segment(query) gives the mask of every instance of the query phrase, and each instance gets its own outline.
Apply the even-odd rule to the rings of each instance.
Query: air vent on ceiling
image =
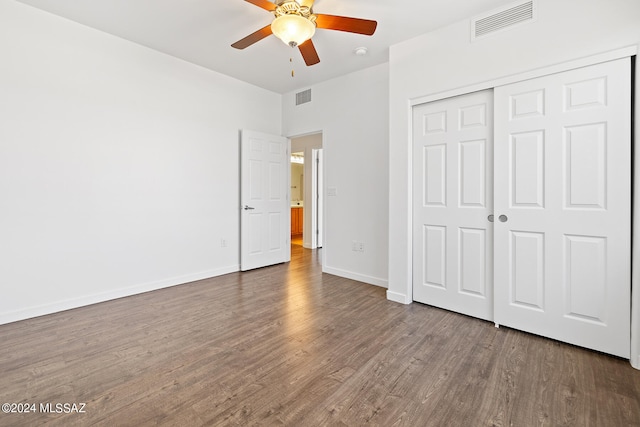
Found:
[[[482,37],[487,35],[513,26],[519,24],[534,20],[535,16],[534,1],[533,0],[522,3],[522,2],[477,17],[472,20],[472,40]]]
[[[311,100],[311,89],[307,89],[307,90],[300,92],[296,93],[296,106],[299,105],[310,102]]]

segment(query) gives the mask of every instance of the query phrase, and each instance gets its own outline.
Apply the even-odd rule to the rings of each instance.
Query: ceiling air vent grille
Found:
[[[525,22],[534,20],[534,0],[518,4],[499,11],[494,11],[489,14],[478,17],[472,20],[472,40]]]
[[[296,93],[296,106],[307,103],[311,101],[311,89],[307,89],[307,90],[300,92]]]

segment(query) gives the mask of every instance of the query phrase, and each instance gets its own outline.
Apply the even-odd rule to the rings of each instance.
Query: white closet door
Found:
[[[513,84],[495,89],[495,241],[494,290],[496,323],[627,358],[630,351],[630,170],[631,164],[630,141],[630,59],[623,59]]]
[[[492,270],[492,225],[487,218],[492,212],[492,142],[493,112],[491,91],[484,91],[414,107],[413,119],[414,151],[413,177],[414,187],[413,300],[488,320],[493,319]]]

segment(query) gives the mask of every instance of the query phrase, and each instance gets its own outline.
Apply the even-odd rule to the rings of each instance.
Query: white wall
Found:
[[[381,286],[386,286],[388,273],[387,265],[388,253],[388,73],[387,63],[312,86],[312,102],[295,107],[295,93],[285,94],[283,98],[283,133],[288,136],[304,135],[321,131],[324,155],[324,209],[325,238],[323,245],[323,270],[329,273]],[[352,252],[352,240],[364,243],[364,252]],[[331,187],[337,188],[337,196],[327,196],[326,190]]]
[[[221,274],[239,269],[239,129],[246,128],[281,134],[281,96],[12,1],[0,0],[0,229],[0,324],[98,301]],[[228,247],[221,247],[221,239],[227,239]]]
[[[390,242],[388,298],[399,302],[408,303],[412,301],[411,278],[411,264],[410,133],[409,129],[411,99],[446,96],[467,87],[478,89],[491,86],[484,84],[508,76],[637,44],[640,40],[640,2],[636,0],[537,0],[538,20],[470,43],[470,21],[463,21],[392,47],[390,54],[390,192],[389,235],[395,237]]]

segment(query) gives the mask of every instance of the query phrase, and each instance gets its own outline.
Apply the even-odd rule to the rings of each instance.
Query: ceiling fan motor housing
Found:
[[[289,0],[281,2],[274,11],[275,18],[286,15],[296,15],[300,16],[309,20],[315,24],[316,16],[312,12],[310,7],[304,6],[299,5],[296,1]]]

